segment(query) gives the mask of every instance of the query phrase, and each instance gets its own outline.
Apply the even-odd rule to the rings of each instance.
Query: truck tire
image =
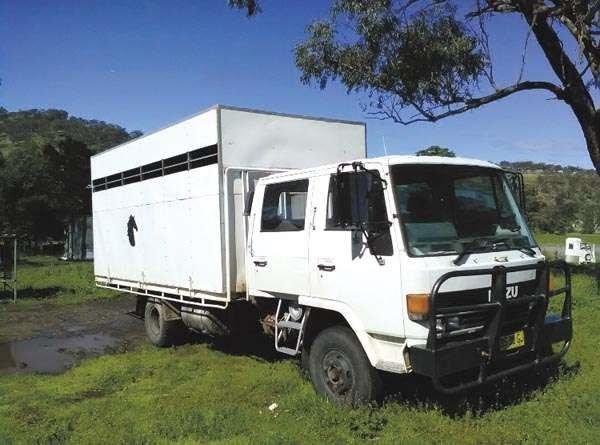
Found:
[[[184,330],[184,327],[181,320],[166,320],[164,316],[162,305],[151,302],[146,303],[144,318],[146,333],[152,344],[159,347],[166,347],[175,344]]]
[[[380,395],[381,387],[381,381],[377,370],[372,367],[360,343],[351,329],[343,326],[333,326],[322,331],[315,339],[310,348],[309,365],[310,377],[316,391],[332,402],[356,406],[373,401]]]

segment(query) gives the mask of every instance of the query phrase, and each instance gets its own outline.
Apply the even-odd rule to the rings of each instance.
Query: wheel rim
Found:
[[[354,385],[354,375],[352,366],[347,356],[341,352],[336,350],[332,350],[325,355],[322,362],[322,367],[326,385],[331,394],[337,398],[343,398],[349,394]]]
[[[160,314],[157,306],[153,306],[150,312],[149,317],[149,327],[152,334],[157,335],[160,333]]]

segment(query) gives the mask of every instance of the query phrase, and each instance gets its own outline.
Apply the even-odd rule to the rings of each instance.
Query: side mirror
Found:
[[[339,165],[337,174],[333,178],[335,186],[333,190],[332,203],[334,209],[334,224],[339,227],[351,230],[361,231],[365,236],[372,254],[377,255],[390,255],[391,239],[380,240],[381,237],[390,238],[389,229],[391,224],[387,218],[387,212],[385,204],[384,190],[387,184],[381,177],[377,170],[368,170],[361,164],[355,162],[352,166],[354,171],[342,171],[344,164]]]

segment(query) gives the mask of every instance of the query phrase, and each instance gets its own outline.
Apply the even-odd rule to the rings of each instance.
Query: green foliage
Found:
[[[53,238],[60,237],[62,233],[62,226],[54,210],[60,204],[56,201],[56,197],[52,192],[54,184],[54,180],[40,149],[36,147],[23,147],[18,150],[9,152],[0,170],[0,231],[18,234],[20,236],[26,235],[30,240],[41,241],[47,238]]]
[[[140,136],[142,132],[136,131],[129,133],[120,126],[96,120],[88,120],[71,116],[64,110],[43,110],[33,109],[13,112],[4,111],[0,113],[0,153],[5,155],[9,152],[22,147],[41,147],[46,144],[54,144],[67,137],[74,139],[87,145],[92,152],[96,153],[124,142],[134,137]]]
[[[431,156],[452,157],[456,157],[455,152],[447,148],[441,147],[437,145],[433,145],[429,147],[416,152],[416,156]]]
[[[68,137],[53,145],[47,144],[41,149],[48,169],[52,172],[53,186],[52,193],[56,194],[59,205],[57,209],[58,216],[62,221],[91,214],[91,194],[88,186],[91,178],[90,159],[92,151],[83,143]]]
[[[256,0],[228,0],[228,5],[233,8],[243,10],[245,10],[248,17],[250,17],[258,14],[262,11],[260,6]]]
[[[370,99],[366,107],[376,114],[391,118],[397,110],[409,106],[419,109],[432,104],[438,106],[455,101],[457,97],[468,98],[484,68],[486,62],[482,52],[478,49],[477,40],[468,27],[457,19],[455,7],[444,3],[407,15],[401,6],[391,1],[344,0],[334,2],[329,20],[316,22],[307,27],[308,39],[295,48],[296,63],[301,71],[301,80],[306,83],[316,82],[323,89],[328,81],[338,79],[351,91],[366,91]],[[342,30],[349,26],[355,35],[350,39],[344,39]]]
[[[9,152],[0,170],[0,230],[17,234],[22,237],[38,242],[48,239],[58,239],[62,237],[64,221],[91,213],[91,201],[89,189],[86,188],[90,180],[90,172],[89,159],[91,152],[86,145],[70,138],[66,138],[58,142],[55,146],[47,144],[41,148],[35,147],[23,147]]]
[[[525,182],[529,220],[533,228],[540,231],[554,233],[578,232],[593,233],[600,230],[600,177],[592,173],[565,173],[543,172],[527,177]]]
[[[319,398],[292,359],[269,360],[258,351],[232,354],[217,343],[191,344],[165,350],[142,345],[131,352],[114,354],[88,360],[63,375],[24,375],[0,376],[0,443],[14,444],[45,443],[89,444],[112,443],[192,444],[205,443],[278,444],[327,443],[362,443],[372,439],[384,444],[407,443],[473,444],[492,443],[595,443],[600,433],[600,343],[600,302],[592,279],[578,274],[574,279],[575,308],[575,340],[566,360],[547,386],[537,387],[538,374],[531,372],[495,391],[469,396],[459,395],[447,398],[411,391],[425,382],[404,378],[405,399],[394,396],[381,407],[352,409],[335,406]],[[514,383],[531,377],[531,386]],[[268,408],[273,402],[279,405],[272,412]]]
[[[507,161],[503,161],[498,164],[504,168],[509,170],[518,171],[526,173],[539,172],[571,173],[594,173],[594,169],[586,169],[575,166],[565,166],[557,164],[551,164],[542,162],[524,161],[515,161],[511,162]]]
[[[61,110],[32,110],[11,112],[1,109],[0,114],[0,232],[16,233],[22,238],[38,243],[51,239],[62,239],[64,225],[68,221],[91,213],[91,197],[87,186],[90,181],[90,156],[94,153],[126,141],[141,134],[137,132],[127,133],[123,128],[100,121],[76,118]]]

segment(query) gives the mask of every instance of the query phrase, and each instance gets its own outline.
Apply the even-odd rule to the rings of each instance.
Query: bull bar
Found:
[[[560,360],[568,351],[572,338],[572,296],[571,273],[568,265],[561,261],[549,263],[544,261],[533,265],[508,267],[498,266],[493,268],[463,271],[459,270],[449,272],[441,276],[434,284],[430,297],[429,332],[426,345],[418,345],[408,348],[412,371],[430,377],[437,391],[447,394],[454,394],[537,366],[549,364]],[[491,297],[489,302],[468,305],[441,307],[437,304],[442,285],[452,278],[482,275],[491,275]],[[447,337],[437,331],[437,321],[460,315],[467,315],[475,313],[489,313],[489,320],[482,336],[461,341],[443,342]],[[501,350],[500,343],[503,325],[507,311],[514,305],[522,305],[528,303],[530,320],[522,327],[526,340],[525,345],[517,351],[509,354]],[[507,273],[535,270],[537,283],[533,294],[506,300]],[[559,317],[547,317],[547,310],[551,298],[564,293],[563,307]],[[551,270],[563,270],[565,279],[565,287],[550,291],[550,280]],[[472,371],[475,378],[450,385],[444,383],[442,379],[468,371]],[[509,361],[516,358],[518,362],[504,369],[494,370],[499,363]],[[552,351],[552,344],[565,341],[559,353]]]

